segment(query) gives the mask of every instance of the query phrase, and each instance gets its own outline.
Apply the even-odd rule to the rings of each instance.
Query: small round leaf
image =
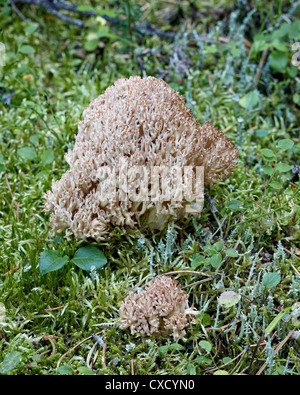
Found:
[[[22,358],[22,354],[19,352],[12,352],[8,354],[7,354],[4,359],[0,368],[0,373],[2,374],[6,374],[10,372],[13,369],[21,362]]]
[[[229,308],[235,305],[240,301],[241,297],[242,296],[233,291],[226,291],[221,294],[219,300],[220,305],[226,308]]]
[[[274,159],[275,157],[275,155],[273,151],[269,149],[265,148],[266,149],[262,149],[261,152],[265,159],[270,160]]]
[[[279,148],[286,150],[290,149],[294,146],[294,142],[292,140],[288,139],[281,139],[283,140],[279,140],[278,145]]]
[[[75,265],[81,268],[82,270],[91,271],[93,266],[96,270],[104,266],[107,262],[107,260],[102,251],[101,251],[97,248],[93,246],[86,246],[88,247],[83,247],[77,250],[74,257],[72,261]]]
[[[55,271],[63,267],[68,261],[68,256],[61,257],[61,256],[58,251],[54,250],[46,250],[42,252],[40,259],[39,268],[42,275],[52,271]]]
[[[269,289],[275,287],[280,283],[281,277],[279,273],[275,272],[270,272],[265,274],[262,280],[262,284],[267,288]]]

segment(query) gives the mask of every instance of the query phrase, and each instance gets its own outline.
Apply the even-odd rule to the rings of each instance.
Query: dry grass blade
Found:
[[[95,336],[92,335],[84,339],[78,343],[70,349],[60,357],[57,363],[57,369],[58,369],[61,363],[65,356],[66,356],[73,351],[82,344],[91,339]],[[101,333],[102,332],[99,332],[94,335],[97,335]],[[97,343],[98,342],[94,343],[97,344]]]
[[[98,343],[96,342],[95,342],[88,354],[87,357],[86,361],[86,365],[87,367],[92,369],[94,364],[94,358],[91,364],[90,361],[90,360],[93,353]]]

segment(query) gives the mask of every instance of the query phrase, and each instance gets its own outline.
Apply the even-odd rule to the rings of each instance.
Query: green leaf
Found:
[[[37,30],[38,26],[37,24],[32,24],[28,26],[25,28],[25,32],[28,36],[29,35],[33,33]]]
[[[219,241],[217,242],[213,245],[216,250],[219,251],[224,247],[224,243],[223,241]]]
[[[286,22],[284,22],[278,29],[273,31],[271,35],[271,37],[272,41],[277,38],[282,38],[289,34],[290,28],[290,24]]]
[[[289,24],[289,37],[291,40],[295,40],[296,38],[300,38],[300,22],[299,18],[293,22]]]
[[[13,369],[21,362],[22,358],[22,353],[18,352],[12,352],[8,354],[7,354],[4,359],[0,368],[0,373],[2,374],[6,374],[10,372]]]
[[[217,371],[213,374],[218,376],[219,375],[229,375],[229,373],[227,371],[223,370],[217,370]]]
[[[272,321],[265,330],[265,336],[269,333],[271,333],[277,326],[280,321],[285,315],[288,311],[292,309],[292,306],[291,306],[282,310]]]
[[[293,95],[293,101],[294,103],[299,105],[300,103],[300,94],[296,93]]]
[[[87,11],[95,11],[93,7],[89,5],[86,5],[82,4],[84,5],[79,5],[77,8],[77,10],[82,12]]]
[[[196,375],[196,368],[194,364],[193,363],[189,363],[187,366],[187,375]]]
[[[24,54],[31,54],[35,52],[35,50],[32,46],[28,45],[24,45],[20,47],[19,52],[23,53]]]
[[[203,264],[205,258],[204,257],[204,256],[198,253],[194,254],[193,253],[191,264],[192,268],[194,269],[201,265],[202,264]]]
[[[265,159],[270,160],[274,159],[275,157],[275,155],[273,151],[269,149],[265,148],[266,149],[262,149],[261,152]]]
[[[210,325],[211,325],[211,317],[206,313],[202,313],[204,314],[200,314],[196,316],[199,320],[200,318],[201,323],[204,327]]]
[[[36,152],[34,148],[30,147],[22,147],[17,150],[17,155],[22,158],[25,159],[30,160],[34,160],[36,157]]]
[[[227,291],[225,292],[224,292],[220,295],[219,300],[220,305],[226,308],[226,309],[231,307],[235,305],[240,301],[241,297],[242,296],[233,291]]]
[[[79,368],[77,369],[80,374],[85,375],[95,375],[95,374],[92,369],[86,366],[79,366],[81,367],[77,367]]]
[[[286,70],[289,60],[288,56],[283,52],[279,51],[274,51],[276,52],[271,53],[270,58],[270,67],[274,69],[277,72],[284,73]]]
[[[280,283],[281,277],[279,273],[275,272],[270,272],[268,273],[267,273],[263,276],[262,283],[265,287],[269,289],[275,287]]]
[[[42,153],[40,158],[41,158],[42,163],[45,165],[53,163],[54,159],[54,152],[52,150],[48,149],[49,150],[46,150]]]
[[[264,129],[260,129],[256,130],[256,135],[259,137],[265,137],[269,135],[268,131]]]
[[[54,250],[44,250],[41,255],[39,265],[40,273],[43,275],[49,272],[54,271],[55,271],[61,268],[67,263],[69,259],[67,255],[62,257],[58,251]]]
[[[210,261],[209,263],[215,268],[219,267],[221,265],[222,261],[222,255],[219,253],[212,255],[211,259],[210,257]]]
[[[90,51],[95,51],[98,46],[99,40],[97,39],[91,39],[93,40],[89,40],[85,41],[84,46],[85,50]]]
[[[44,178],[44,179],[48,177],[49,175],[49,170],[43,170],[39,172],[36,174],[37,179],[38,178]]]
[[[68,375],[73,373],[73,369],[68,365],[62,365],[64,366],[60,366],[57,370],[58,373],[64,375]]]
[[[265,173],[270,176],[273,175],[274,171],[274,168],[271,166],[267,165],[263,165],[262,168],[264,172]]]
[[[261,34],[257,34],[254,38],[253,45],[252,43],[251,50],[251,55],[252,53],[254,57],[255,56],[260,52],[268,48],[269,46],[267,42],[267,38],[265,35]]]
[[[37,135],[32,135],[29,139],[29,140],[32,144],[37,145],[39,144],[39,136]]]
[[[290,149],[294,146],[294,142],[292,140],[288,139],[281,139],[283,140],[279,140],[278,144],[277,144],[279,148],[286,150]]]
[[[285,173],[291,170],[292,168],[293,167],[284,163],[281,162],[276,165],[276,170],[277,170],[282,173]]]
[[[93,246],[86,246],[88,247],[83,247],[77,250],[74,257],[71,261],[77,266],[81,268],[82,270],[91,271],[94,266],[96,270],[104,266],[107,262],[107,260],[102,251],[101,251],[97,248]]]
[[[259,102],[259,95],[257,91],[255,90],[248,93],[239,100],[239,104],[244,108],[249,110],[255,107]]]
[[[212,350],[212,346],[211,343],[210,343],[207,341],[203,340],[199,342],[199,346],[203,349],[208,353]]]
[[[195,359],[194,363],[196,363],[200,365],[210,365],[212,364],[212,360],[211,359],[204,356],[199,356]]]
[[[103,9],[98,9],[97,8],[96,13],[101,16],[102,15],[106,15],[112,17],[112,18],[117,16],[117,15],[113,10],[109,9],[105,9],[101,8]]]
[[[278,39],[276,39],[272,42],[272,46],[279,51],[283,52],[287,52],[289,50],[287,46],[284,43],[284,42]]]
[[[269,185],[271,187],[276,190],[278,190],[282,188],[282,184],[276,181],[272,181]]]
[[[242,204],[244,203],[238,200],[233,200],[229,203],[228,208],[230,208],[232,210],[236,210],[241,211],[242,209]]]
[[[238,255],[237,251],[236,251],[233,249],[227,249],[225,252],[226,255],[230,257],[238,257]]]
[[[169,349],[169,346],[161,346],[160,348],[159,346],[158,353],[161,355],[166,355]]]
[[[177,343],[172,343],[169,347],[173,349],[178,351],[183,350],[184,350],[184,347],[181,345]]]
[[[119,37],[116,34],[112,33],[111,32],[108,28],[104,27],[100,28],[99,28],[97,32],[97,36],[100,38],[108,38],[115,39]]]

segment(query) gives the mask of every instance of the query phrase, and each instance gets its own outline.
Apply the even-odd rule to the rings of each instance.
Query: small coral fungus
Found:
[[[181,335],[185,335],[185,328],[188,323],[188,316],[199,313],[188,306],[188,295],[183,292],[180,285],[177,280],[172,279],[165,275],[156,277],[147,284],[146,289],[139,292],[131,292],[123,302],[119,310],[120,318],[120,328],[123,329],[130,327],[132,334],[138,333],[144,336],[158,335],[163,336],[173,335],[175,340]]]

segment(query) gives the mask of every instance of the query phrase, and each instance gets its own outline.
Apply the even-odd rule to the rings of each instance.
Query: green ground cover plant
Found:
[[[300,2],[272,1],[273,7],[258,1],[135,1],[111,1],[72,2],[93,15],[81,15],[85,28],[58,19],[39,6],[16,4],[3,0],[0,4],[0,41],[5,47],[5,60],[0,75],[0,374],[52,375],[57,374],[101,374],[182,375],[243,374],[300,375],[300,195],[299,188],[300,144],[300,68],[293,45],[300,41]],[[208,189],[202,214],[186,218],[159,231],[113,228],[111,239],[98,243],[92,240],[67,240],[61,235],[51,235],[47,214],[43,213],[43,196],[68,168],[63,155],[73,146],[79,120],[85,107],[116,80],[130,75],[153,76],[163,79],[182,94],[198,122],[210,121],[233,141],[239,150],[238,165],[231,177]],[[190,301],[199,312],[182,340],[143,338],[118,329],[118,308],[128,293],[158,275],[170,272],[180,282]]]

